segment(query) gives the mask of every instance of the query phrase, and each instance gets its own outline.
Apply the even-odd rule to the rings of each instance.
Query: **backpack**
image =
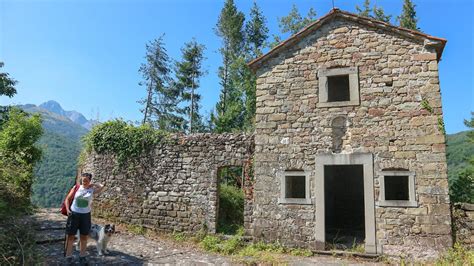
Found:
[[[66,205],[67,196],[73,189],[73,195],[71,199],[67,203],[69,207],[71,206],[75,195],[80,186],[80,184],[77,184],[71,188],[66,196],[65,200],[62,202],[60,211],[63,215],[67,216],[67,212]]]

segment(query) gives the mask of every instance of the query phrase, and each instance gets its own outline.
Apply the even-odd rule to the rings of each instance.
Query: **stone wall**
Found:
[[[149,154],[145,154],[133,163],[127,163],[125,168],[116,169],[116,162],[112,155],[106,155],[90,154],[82,170],[93,174],[95,182],[103,183],[106,188],[94,201],[94,215],[101,217],[113,218],[122,222],[165,231],[176,231],[195,232],[205,226],[211,232],[215,232],[218,206],[218,189],[217,172],[219,168],[226,166],[243,166],[247,164],[253,151],[253,136],[226,134],[217,135],[209,134],[194,134],[187,136],[173,136],[170,141],[164,142],[158,146]],[[252,212],[251,205],[247,200],[244,212]],[[248,182],[244,185],[253,185]]]
[[[474,204],[462,203],[457,203],[454,205],[453,214],[454,226],[456,242],[461,244],[467,248],[474,249]]]
[[[318,218],[315,214],[315,159],[317,154],[336,151],[347,154],[356,153],[372,153],[374,160],[375,223],[378,251],[386,254],[422,258],[433,258],[452,244],[445,147],[445,139],[438,121],[442,116],[437,57],[434,49],[423,42],[402,36],[390,31],[372,27],[336,17],[292,46],[282,51],[264,63],[257,71],[257,98],[255,146],[255,173],[256,177],[252,233],[255,238],[270,241],[280,240],[284,245],[314,247],[315,243],[315,233]],[[358,67],[360,104],[353,106],[329,107],[318,107],[318,71],[324,69]],[[381,170],[402,168],[414,172],[417,207],[378,207],[380,175]],[[283,171],[296,169],[310,172],[311,204],[303,205],[278,203],[282,183],[278,177]],[[335,132],[331,121],[342,116],[346,123]]]

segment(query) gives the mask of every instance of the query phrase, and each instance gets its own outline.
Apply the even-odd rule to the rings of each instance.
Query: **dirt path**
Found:
[[[162,237],[148,237],[130,234],[124,228],[118,228],[118,233],[115,234],[109,245],[110,254],[105,256],[98,256],[93,241],[88,243],[89,265],[235,265],[244,264],[232,257],[209,253],[203,251],[190,245],[181,244]],[[44,256],[46,265],[59,265],[64,264],[63,253],[65,217],[58,213],[57,209],[39,209],[37,213],[29,218],[30,224],[37,234],[37,241]],[[280,256],[277,263],[292,265],[365,265],[371,264],[375,266],[375,263],[368,261],[361,261],[337,258],[330,256],[296,257],[291,256]],[[76,259],[79,253],[75,251]]]

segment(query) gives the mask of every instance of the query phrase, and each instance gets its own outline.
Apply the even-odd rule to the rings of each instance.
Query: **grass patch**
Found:
[[[137,225],[128,224],[127,226],[127,230],[132,233],[138,235],[145,235],[147,230],[146,229],[145,227]]]
[[[462,245],[458,243],[455,243],[454,247],[449,249],[443,256],[436,261],[436,265],[474,265],[474,250],[470,250]]]
[[[187,239],[186,235],[182,232],[173,231],[172,236],[174,240],[178,242],[182,242],[186,240]]]

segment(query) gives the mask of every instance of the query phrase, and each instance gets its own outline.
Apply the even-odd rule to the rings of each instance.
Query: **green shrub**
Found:
[[[436,261],[436,265],[474,265],[474,251],[470,250],[458,243],[455,243],[454,247],[449,249],[441,258]]]
[[[220,249],[221,240],[216,236],[206,235],[204,238],[200,243],[200,245],[204,250],[214,252],[218,252],[222,249]]]
[[[219,211],[218,220],[217,231],[226,234],[235,234],[240,227],[243,226],[244,220],[244,195],[243,190],[234,186],[225,184],[220,184],[219,203]]]
[[[243,237],[244,231],[242,227],[237,230],[237,234],[232,236],[231,238],[225,241],[224,242],[222,246],[222,250],[221,250],[223,254],[228,255],[236,253],[237,251],[238,250],[242,248],[244,244],[243,241]]]
[[[86,149],[89,152],[93,150],[99,154],[110,153],[116,155],[118,166],[123,166],[129,159],[138,158],[142,153],[150,151],[155,146],[162,141],[166,139],[167,134],[162,131],[154,129],[147,124],[139,126],[135,126],[119,119],[110,121],[95,126],[84,138]]]
[[[19,222],[15,218],[11,218],[7,221],[3,221],[0,227],[0,265],[33,265],[40,264],[42,258],[38,249],[37,248],[34,232],[30,227]]]

